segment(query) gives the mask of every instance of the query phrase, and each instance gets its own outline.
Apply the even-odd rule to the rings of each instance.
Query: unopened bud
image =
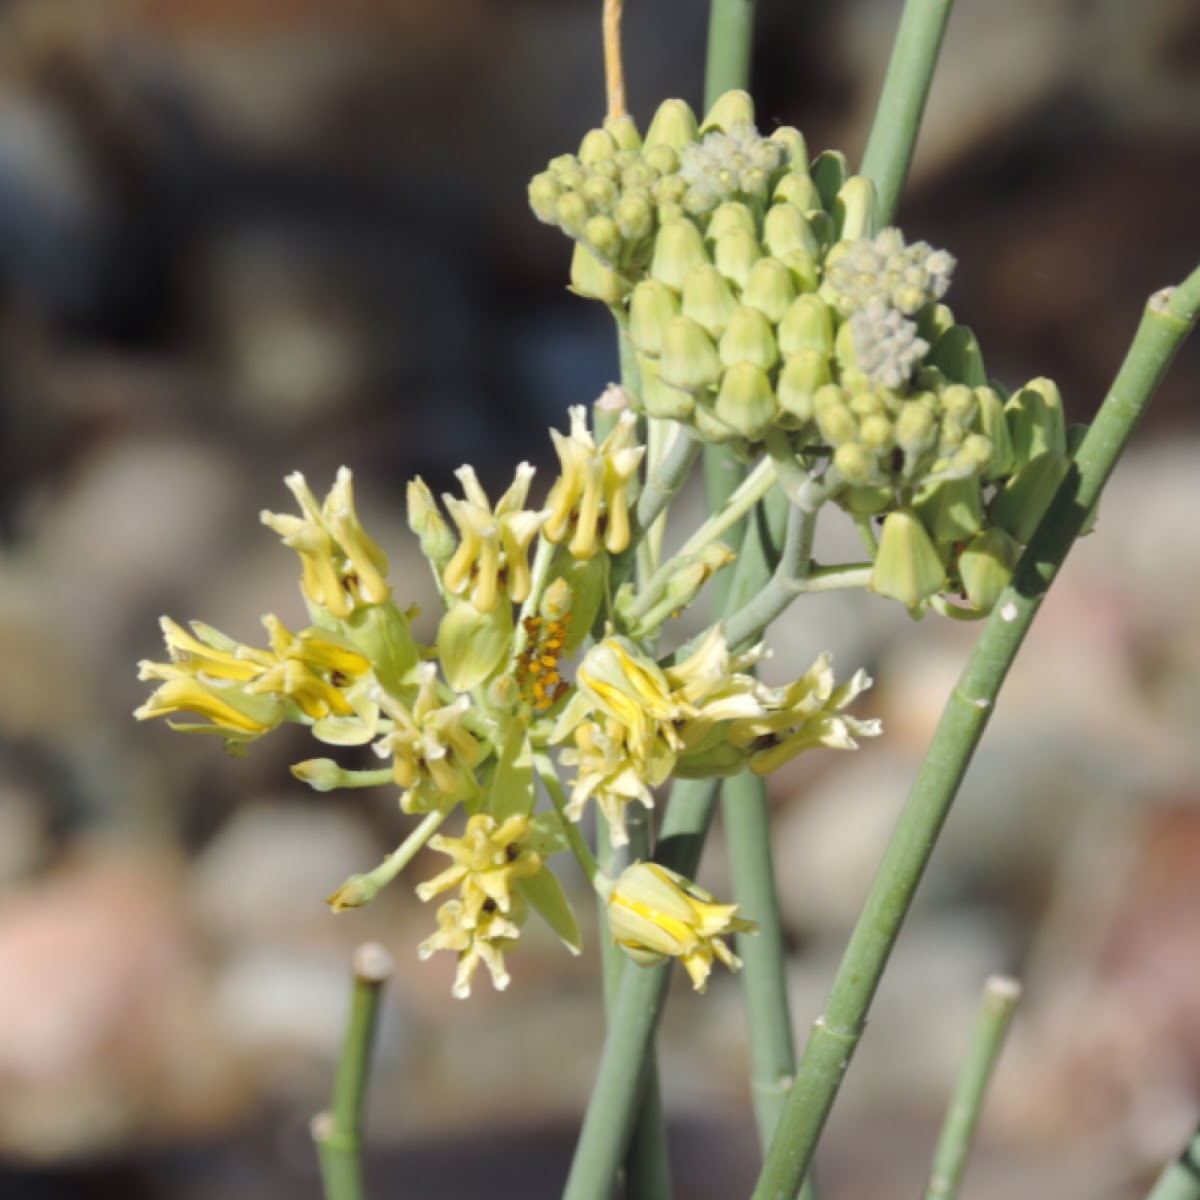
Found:
[[[696,322],[685,316],[671,318],[665,326],[660,354],[659,373],[662,382],[688,392],[695,392],[716,382],[720,374],[721,364],[717,351],[705,330]]]
[[[742,229],[733,228],[728,230],[715,240],[713,251],[713,261],[722,274],[740,288],[745,286],[749,278],[752,267],[761,258],[761,250],[754,235]]]
[[[750,363],[769,371],[778,362],[778,350],[770,321],[759,309],[743,305],[734,310],[718,348],[721,363],[727,367],[743,362]]]
[[[690,220],[682,219],[663,224],[656,238],[650,269],[651,277],[680,292],[689,273],[698,266],[709,261],[700,232]]]
[[[644,139],[645,150],[662,143],[678,151],[697,139],[698,132],[696,118],[687,104],[680,99],[667,99],[660,105],[651,122]]]
[[[731,315],[738,306],[729,283],[714,265],[706,263],[694,269],[684,282],[679,312],[700,324],[711,336],[718,338],[724,333]]]
[[[719,97],[709,109],[701,126],[701,133],[716,129],[728,133],[739,127],[754,126],[755,122],[754,104],[749,94],[743,90],[731,90]]]
[[[909,609],[914,609],[924,600],[938,593],[945,585],[945,567],[922,523],[910,509],[897,509],[884,519],[870,585],[877,594],[898,600]]]
[[[724,373],[714,408],[716,417],[740,435],[752,441],[762,439],[777,413],[777,403],[764,369],[747,362],[738,362]]]
[[[742,303],[760,310],[772,324],[780,322],[797,295],[795,279],[791,271],[779,260],[773,257],[764,257],[754,264],[743,291]]]

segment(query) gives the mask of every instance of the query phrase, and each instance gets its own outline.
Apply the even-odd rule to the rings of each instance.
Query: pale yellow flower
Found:
[[[532,587],[528,558],[529,546],[545,520],[545,513],[523,510],[535,469],[527,463],[520,463],[513,482],[493,510],[472,466],[462,466],[455,473],[463,488],[465,499],[444,495],[443,499],[459,531],[460,543],[441,574],[444,587],[453,595],[465,595],[480,613],[493,612],[503,594],[516,603],[523,603]]]
[[[460,900],[449,900],[437,912],[438,931],[419,944],[418,955],[423,962],[439,950],[449,950],[457,954],[457,970],[451,994],[460,999],[469,997],[473,977],[481,961],[488,968],[494,988],[500,992],[509,986],[511,979],[504,962],[504,954],[516,946],[520,933],[520,923],[493,907],[486,907],[478,916],[469,916]]]
[[[393,778],[404,791],[400,803],[405,812],[425,812],[449,808],[477,792],[474,768],[487,756],[487,747],[469,729],[463,719],[471,707],[469,698],[462,694],[446,705],[439,694],[436,663],[426,662],[417,666],[418,694],[411,706],[379,689],[371,694],[393,726],[372,747],[379,757],[393,759]]]
[[[613,885],[607,903],[609,927],[614,939],[639,965],[649,965],[674,956],[681,960],[697,991],[704,992],[715,958],[734,971],[741,969],[741,960],[729,949],[723,938],[731,934],[757,932],[757,925],[737,916],[740,906],[718,903],[715,898],[681,875],[653,862],[636,862],[624,871]]]
[[[542,869],[543,861],[540,855],[525,844],[531,829],[530,818],[522,815],[512,816],[499,825],[491,815],[479,813],[469,818],[463,837],[434,836],[428,843],[430,848],[452,857],[453,865],[416,888],[417,897],[424,902],[453,887],[459,887],[462,907],[457,920],[466,929],[474,928],[490,905],[501,914],[508,915],[514,908],[513,886],[517,880],[535,875]]]
[[[601,548],[614,555],[627,548],[631,539],[630,504],[631,485],[646,449],[636,444],[636,416],[631,412],[624,412],[598,449],[588,427],[585,407],[577,406],[570,408],[571,432],[567,438],[554,429],[550,431],[562,470],[547,499],[549,513],[544,532],[549,541],[559,544],[569,537],[568,550],[577,559],[592,558]]]
[[[357,608],[385,603],[391,592],[386,582],[387,560],[380,548],[364,533],[354,506],[351,471],[342,466],[323,504],[319,505],[300,471],[288,475],[284,481],[299,503],[303,516],[262,511],[260,519],[282,537],[283,542],[300,553],[302,568],[301,587],[308,602],[325,609],[339,620],[346,620]]]

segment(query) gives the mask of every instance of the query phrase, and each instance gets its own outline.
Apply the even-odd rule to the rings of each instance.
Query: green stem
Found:
[[[328,900],[336,913],[349,908],[360,907],[368,903],[407,866],[447,817],[452,810],[429,812],[402,844],[371,872],[350,876]]]
[[[983,1099],[1008,1031],[1021,990],[1018,981],[1004,977],[992,977],[986,982],[970,1044],[944,1121],[935,1153],[926,1200],[956,1200],[982,1107]]]
[[[746,772],[725,780],[722,789],[722,815],[728,843],[734,896],[744,916],[758,923],[756,936],[738,935],[736,948],[744,964],[741,980],[745,1001],[750,1050],[752,1100],[761,1148],[767,1150],[795,1072],[795,1054],[785,983],[783,939],[771,850],[769,813],[764,779]]]
[[[794,499],[790,510],[782,555],[774,575],[758,594],[729,618],[726,627],[726,639],[732,649],[756,641],[769,624],[779,616],[797,596],[808,589],[808,578],[812,569],[811,554],[817,519],[821,505],[843,486],[841,479],[828,470],[823,480],[812,480],[802,489],[804,505]]]
[[[325,1200],[361,1200],[364,1196],[361,1162],[362,1115],[379,1008],[383,987],[393,970],[393,958],[381,945],[366,942],[354,954],[354,977],[350,1015],[335,1077],[331,1108],[313,1119],[311,1130],[318,1154]]]
[[[867,1012],[948,810],[993,709],[996,696],[1040,604],[1177,347],[1194,323],[1200,300],[1200,273],[1197,269],[1180,288],[1157,293],[1148,304],[1131,347],[1071,469],[1017,567],[1014,578],[995,606],[948,702],[854,930],[823,1012],[815,1023],[777,1133],[753,1196],[755,1200],[781,1200],[792,1195],[806,1171],[821,1131],[863,1029]]]
[[[645,615],[661,598],[663,587],[689,559],[720,538],[745,517],[771,489],[775,482],[775,466],[768,457],[762,460],[729,497],[722,509],[710,516],[672,557],[660,567],[644,585],[632,610],[632,619],[636,620]]]
[[[754,0],[713,0],[711,5],[707,47],[704,106],[706,111],[727,91],[748,88],[750,69]]]
[[[906,0],[860,171],[874,182],[877,192],[881,226],[890,224],[894,217],[899,194],[911,163],[917,135],[953,0]]]
[[[566,815],[567,798],[552,761],[545,752],[535,752],[533,756],[534,768],[542,782],[557,814],[570,847],[590,883],[595,885],[598,876],[603,874],[600,865],[588,846],[576,823]]]
[[[664,1000],[670,963],[649,967],[628,967],[623,970],[606,1041],[562,1200],[607,1200],[628,1144],[644,1086],[651,1045]],[[656,859],[665,865],[689,877],[695,873],[714,807],[715,780],[675,781],[660,830]]]
[[[1200,1200],[1200,1127],[1178,1157],[1167,1166],[1157,1180],[1147,1200]]]

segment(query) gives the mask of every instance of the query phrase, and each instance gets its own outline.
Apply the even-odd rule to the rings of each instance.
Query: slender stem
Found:
[[[604,0],[602,23],[607,105],[607,117],[612,118],[624,116],[626,112],[625,86],[621,42],[621,29],[623,0]]]
[[[911,162],[920,123],[953,0],[906,0],[860,171],[875,183],[882,225],[890,224],[894,216],[899,194]]]
[[[741,520],[775,485],[775,468],[773,462],[768,458],[761,461],[729,498],[723,509],[710,516],[672,557],[658,569],[642,588],[632,611],[633,620],[643,616],[660,600],[663,587],[689,559],[717,540]]]
[[[558,815],[569,845],[589,881],[594,885],[598,875],[602,874],[600,866],[575,822],[566,815],[567,798],[552,761],[545,752],[535,752],[533,756],[534,767],[545,788]]]
[[[362,1116],[382,990],[394,967],[391,955],[378,943],[365,943],[356,950],[353,962],[354,978],[350,1013],[335,1078],[331,1108],[312,1119],[311,1131],[318,1153],[325,1200],[362,1200],[364,1195],[361,1164]]]
[[[854,523],[861,542],[866,552],[873,560],[878,551],[878,541],[870,516],[854,516]]]
[[[926,1200],[956,1200],[980,1115],[984,1096],[1003,1045],[1021,992],[1020,984],[1012,978],[993,976],[986,981],[969,1047],[941,1131],[934,1157],[930,1182],[926,1194]]]
[[[328,900],[335,913],[366,905],[408,865],[437,829],[447,818],[452,809],[444,811],[437,810],[429,812],[398,848],[394,851],[377,867],[369,872],[349,877]]]
[[[680,426],[674,439],[658,464],[649,472],[636,506],[636,527],[634,533],[635,540],[654,523],[681,488],[700,453],[703,445],[686,427]]]
[[[769,813],[764,779],[746,772],[725,780],[722,789],[722,816],[728,843],[734,895],[744,916],[758,923],[756,936],[738,935],[736,948],[744,964],[741,980],[745,999],[750,1051],[752,1100],[760,1144],[765,1154],[795,1075],[795,1052],[785,984],[783,939],[771,850]]]
[[[846,564],[824,567],[812,567],[807,578],[803,582],[802,591],[806,594],[843,590],[864,589],[869,587],[873,571],[872,564]]]
[[[672,1193],[666,1135],[656,1050],[651,1043],[645,1070],[645,1080],[624,1160],[624,1190],[627,1200],[664,1200]],[[614,879],[627,865],[650,856],[651,828],[649,811],[640,804],[631,804],[626,811],[627,845],[613,848],[610,872]],[[628,971],[636,969],[621,949],[610,942],[613,954],[603,962],[606,970],[605,983],[610,1021],[617,1001],[621,976]]]
[[[748,88],[750,70],[754,0],[712,0],[708,33],[705,90],[705,109],[709,109],[721,95],[730,90]]]
[[[606,1200],[628,1144],[644,1083],[650,1047],[664,1001],[670,963],[657,966],[625,968],[622,974],[610,1027],[562,1200]],[[687,876],[694,875],[714,808],[715,780],[675,781],[660,830],[656,860]]]
[[[821,1131],[862,1032],[870,1004],[954,796],[987,723],[1001,685],[1046,592],[1174,353],[1194,322],[1200,301],[1200,269],[1180,288],[1157,293],[1148,304],[1128,354],[1068,474],[1017,567],[1013,581],[999,599],[948,702],[847,947],[823,1014],[817,1020],[802,1058],[797,1077],[753,1197],[760,1200],[790,1198],[807,1169]]]
[[[1157,1180],[1147,1200],[1200,1200],[1200,1127],[1176,1159],[1169,1163]]]
[[[827,470],[824,480],[812,480],[802,489],[804,505],[794,499],[789,515],[783,551],[774,575],[758,594],[728,619],[725,638],[732,649],[756,640],[773,620],[782,613],[798,595],[808,589],[807,581],[811,570],[811,552],[820,505],[842,487],[842,481]]]

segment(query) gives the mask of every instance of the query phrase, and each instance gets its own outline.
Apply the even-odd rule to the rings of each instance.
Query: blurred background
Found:
[[[0,1195],[6,1200],[316,1200],[320,1192],[306,1122],[325,1100],[344,1015],[351,947],[370,936],[397,954],[371,1107],[370,1179],[379,1198],[558,1195],[602,1037],[595,953],[575,961],[531,927],[506,992],[450,1001],[451,962],[415,960],[434,918],[401,883],[366,910],[331,918],[322,897],[398,843],[405,829],[392,792],[315,795],[287,774],[310,744],[281,731],[235,763],[215,741],[133,723],[138,658],[162,658],[157,617],[200,618],[250,641],[265,610],[300,619],[295,560],[256,519],[260,508],[291,509],[281,476],[300,468],[321,495],[342,462],[353,467],[364,525],[387,549],[400,602],[428,599],[427,571],[403,525],[404,483],[419,471],[438,492],[466,461],[495,489],[523,458],[552,470],[546,427],[595,397],[617,370],[608,314],[564,291],[569,247],[527,212],[525,182],[604,115],[596,0],[5,0],[0,5]],[[1100,512],[1044,610],[950,821],[822,1149],[827,1200],[916,1192],[985,975],[1014,970],[1027,988],[963,1196],[1133,1200],[1183,1141],[1200,1109],[1200,535],[1200,347],[1181,352]],[[1055,376],[1076,422],[1095,411],[1149,295],[1200,261],[1200,11],[1188,0],[958,0],[901,219],[907,234],[948,248],[960,261],[950,300],[1001,380]],[[772,782],[799,1034],[818,1010],[878,856],[975,631],[853,596],[809,599],[776,635],[775,673],[792,676],[828,647],[843,673],[868,665],[887,735],[855,755],[815,754]],[[759,0],[753,83],[763,129],[794,123],[813,145],[860,155],[900,5],[894,0],[826,4]],[[747,1194],[756,1168],[737,984],[720,977],[702,1000],[679,986],[664,1024],[661,1054],[679,1197],[720,1200]],[[631,108],[642,123],[669,94],[700,104],[707,6],[698,0],[627,0],[626,49]],[[701,879],[718,892],[726,882],[718,835]],[[834,522],[819,553],[839,553]]]

